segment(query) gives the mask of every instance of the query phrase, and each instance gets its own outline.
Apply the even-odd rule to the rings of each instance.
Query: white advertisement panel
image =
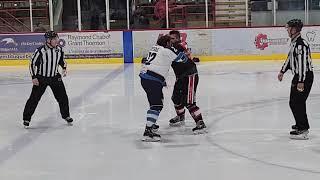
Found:
[[[273,28],[246,28],[224,29],[218,29],[213,31],[213,39],[212,50],[214,55],[261,55],[282,54],[286,54],[288,50],[290,43],[290,39],[285,28],[283,27],[277,27]]]
[[[320,27],[304,27],[302,33],[302,37],[309,43],[310,47],[312,53],[320,53]]]
[[[60,45],[64,48],[65,54],[67,58],[119,58],[123,57],[123,33],[115,31],[116,32],[83,32],[61,33],[59,35],[60,39]]]
[[[187,49],[188,47],[191,51],[193,55],[198,55],[207,56],[211,54],[212,34],[212,30],[200,29],[196,29],[198,30],[180,30],[182,43],[187,43]],[[159,36],[160,35],[169,33],[169,31],[153,30],[155,31],[137,31],[133,32],[133,40],[134,56],[135,58],[142,57],[146,56],[146,55],[152,46],[155,45],[157,40]]]

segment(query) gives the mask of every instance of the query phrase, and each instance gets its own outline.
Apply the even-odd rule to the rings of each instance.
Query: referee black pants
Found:
[[[53,93],[55,98],[59,104],[60,110],[61,115],[64,119],[70,116],[69,109],[69,103],[68,98],[64,84],[62,80],[61,75],[57,75],[57,76],[49,78],[41,76],[37,77],[39,82],[39,86],[37,86],[33,85],[31,94],[25,106],[23,114],[23,120],[31,120],[31,116],[33,115],[36,108],[39,102],[47,87],[48,86],[50,87]]]
[[[306,101],[308,97],[313,83],[314,75],[312,71],[310,71],[306,73],[306,78],[304,84],[304,91],[302,92],[297,91],[298,75],[295,75],[292,81],[290,96],[290,102],[289,102],[293,115],[295,119],[296,125],[298,128],[298,130],[306,130],[310,128],[309,126],[308,119],[306,112]]]

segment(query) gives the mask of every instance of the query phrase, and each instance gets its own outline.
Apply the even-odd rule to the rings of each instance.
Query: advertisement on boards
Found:
[[[41,46],[44,42],[44,38],[42,34],[5,34],[1,35],[0,33],[0,60],[3,59],[29,59],[37,47]]]
[[[206,56],[211,54],[212,35],[211,30],[202,29],[198,29],[196,30],[180,30],[181,36],[181,40],[182,44],[186,46],[189,50],[190,49],[193,55],[199,55]],[[146,56],[146,55],[152,46],[155,45],[157,40],[160,35],[167,34],[169,33],[169,31],[163,30],[155,30],[153,31],[134,31],[133,34],[133,40],[134,56],[135,58],[142,57]]]
[[[320,53],[320,27],[304,27],[302,33],[302,37],[308,42],[312,53]]]
[[[290,39],[287,34],[285,28],[246,28],[224,29],[220,29],[214,30],[213,35],[213,40],[212,51],[217,55],[257,55],[261,54],[266,55],[287,53],[290,43]]]
[[[123,39],[122,32],[75,32],[71,33],[60,33],[60,46],[63,47],[66,57],[67,58],[119,58],[123,57]]]
[[[123,39],[122,32],[73,32],[71,33],[59,33],[60,40],[59,44],[63,49],[65,53],[66,58],[123,58]],[[7,35],[0,35],[0,59],[29,59],[35,50],[35,49],[44,44],[45,40],[43,34],[9,34]]]

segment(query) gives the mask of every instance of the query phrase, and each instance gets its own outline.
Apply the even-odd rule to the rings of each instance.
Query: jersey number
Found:
[[[155,58],[157,54],[155,53],[149,52],[149,53],[146,59],[147,61],[145,63],[146,65],[150,65],[151,61],[153,61]]]

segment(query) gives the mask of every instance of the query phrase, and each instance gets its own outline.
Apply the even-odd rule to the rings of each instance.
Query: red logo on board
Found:
[[[264,50],[267,46],[268,48],[268,39],[266,34],[258,34],[255,38],[255,44],[257,49]]]

